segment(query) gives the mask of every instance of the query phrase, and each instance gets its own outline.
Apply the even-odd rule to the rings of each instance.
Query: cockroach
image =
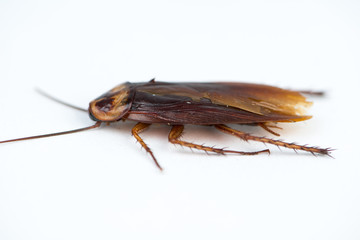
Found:
[[[312,154],[329,155],[332,149],[300,145],[270,138],[256,136],[231,128],[226,124],[243,124],[259,126],[274,135],[279,136],[272,128],[280,128],[273,124],[280,122],[295,122],[307,120],[312,117],[304,114],[306,109],[312,104],[302,94],[308,94],[321,95],[321,92],[301,91],[293,91],[267,85],[231,82],[182,82],[174,83],[157,81],[153,79],[148,82],[134,83],[127,82],[119,85],[89,103],[88,110],[77,107],[54,98],[42,92],[42,94],[56,101],[71,107],[87,112],[95,124],[84,128],[61,132],[1,141],[3,143],[49,137],[73,133],[97,128],[103,123],[110,123],[122,120],[130,120],[138,123],[132,128],[132,134],[141,145],[150,155],[158,168],[162,170],[152,151],[139,135],[152,124],[165,124],[172,127],[168,136],[169,142],[194,149],[221,154],[233,153],[243,155],[254,155],[262,153],[270,153],[269,149],[251,152],[228,150],[188,142],[180,139],[186,124],[212,126],[220,131],[234,136],[246,141],[250,140],[292,149],[308,152]]]

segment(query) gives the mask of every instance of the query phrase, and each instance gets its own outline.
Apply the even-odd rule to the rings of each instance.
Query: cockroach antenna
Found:
[[[70,104],[59,99],[54,97],[42,90],[38,88],[35,88],[35,91],[41,95],[51,100],[63,105],[67,106],[71,108],[85,112],[88,112],[88,110],[74,105]]]
[[[95,124],[87,127],[76,129],[65,131],[40,135],[31,136],[27,137],[12,139],[8,140],[0,141],[0,144],[3,143],[15,142],[20,141],[36,139],[50,137],[68,134],[84,131],[99,127],[101,124],[100,120],[99,122],[98,120]],[[41,95],[58,103],[74,109],[79,110],[84,112],[88,112],[88,110],[78,107],[58,99],[50,95],[44,91],[36,87],[35,91],[39,93]]]

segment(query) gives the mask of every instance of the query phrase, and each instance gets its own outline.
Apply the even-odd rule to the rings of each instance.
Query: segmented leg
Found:
[[[244,155],[255,155],[261,153],[269,153],[269,150],[267,149],[261,151],[251,152],[245,152],[229,150],[226,150],[219,148],[210,147],[192,143],[180,140],[181,135],[184,129],[184,125],[173,125],[168,137],[169,141],[170,142],[174,144],[178,144],[183,146],[200,150],[207,152],[214,152],[219,154],[232,153]]]
[[[280,140],[276,140],[264,137],[261,137],[253,136],[249,134],[233,129],[225,125],[215,125],[216,128],[222,132],[236,136],[246,141],[251,140],[265,143],[272,144],[277,146],[289,148],[295,150],[300,150],[309,152],[313,154],[316,153],[322,154],[329,155],[329,154],[331,150],[330,148],[322,148],[299,145],[298,145],[294,143],[290,143],[284,142]]]
[[[136,139],[149,154],[150,154],[156,165],[161,171],[163,170],[161,166],[159,164],[150,148],[147,145],[139,135],[139,133],[140,133],[150,126],[152,124],[142,123],[138,122],[132,129],[132,134]]]
[[[269,128],[273,128],[282,129],[279,127],[274,125],[270,125],[266,123],[258,123],[257,125],[263,128],[263,129],[276,136],[280,136],[281,135],[272,130]]]

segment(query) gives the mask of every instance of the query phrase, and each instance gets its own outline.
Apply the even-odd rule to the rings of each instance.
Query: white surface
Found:
[[[88,102],[117,84],[126,81],[147,81],[154,77],[167,81],[201,81],[226,80],[256,82],[297,89],[327,90],[328,96],[322,99],[314,98],[313,119],[303,123],[283,125],[282,139],[337,149],[333,154],[334,158],[313,156],[270,147],[272,154],[251,157],[237,156],[210,156],[167,144],[168,126],[156,126],[142,135],[154,152],[165,171],[160,173],[150,158],[129,133],[133,122],[67,136],[0,145],[0,239],[284,239],[360,239],[360,172],[358,110],[360,51],[360,3],[356,1],[185,1],[98,1],[4,1],[0,2],[0,125],[1,139],[5,139],[78,128],[92,124],[87,115],[49,101],[36,93],[33,88],[39,87],[60,98],[77,105],[87,107]],[[244,150],[256,150],[265,148],[262,144],[246,143],[204,127],[188,127],[184,139],[196,142]],[[244,129],[259,135],[271,136],[260,129],[248,127]]]

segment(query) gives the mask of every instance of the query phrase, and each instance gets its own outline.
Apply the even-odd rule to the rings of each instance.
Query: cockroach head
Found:
[[[129,110],[131,106],[131,94],[130,83],[126,83],[119,85],[102,95],[89,103],[89,110],[90,118],[96,121],[107,122],[111,122],[120,120]]]

